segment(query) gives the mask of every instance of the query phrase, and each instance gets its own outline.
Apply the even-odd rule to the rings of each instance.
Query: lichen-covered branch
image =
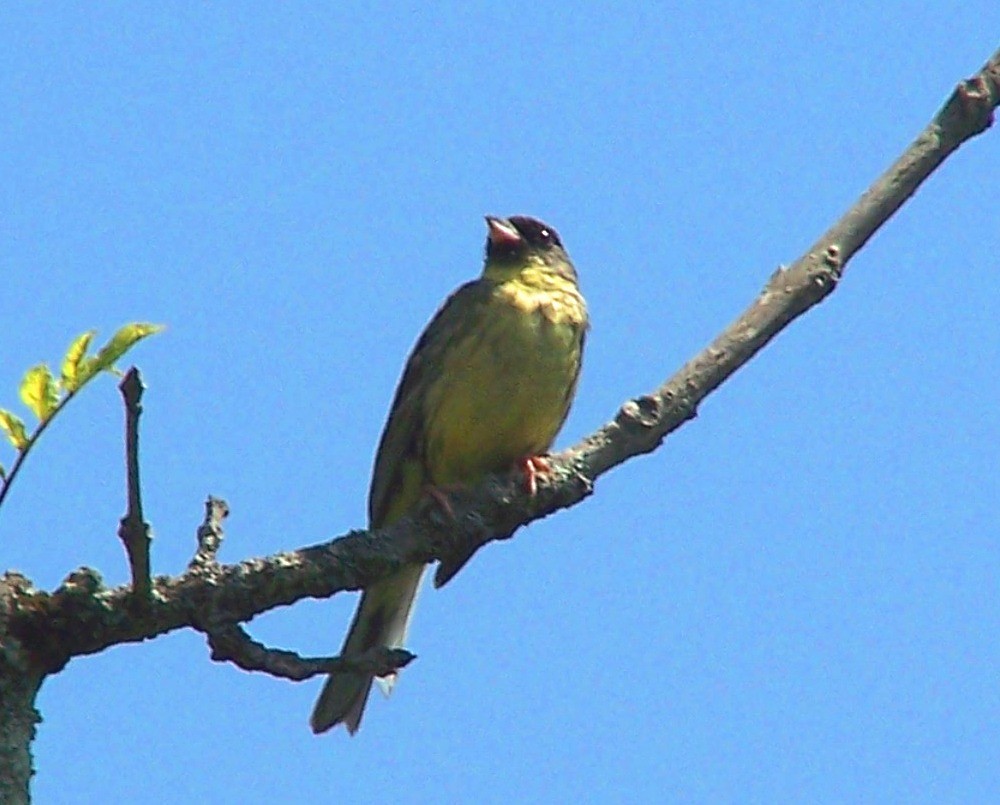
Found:
[[[16,591],[9,589],[7,579],[0,579],[0,802],[15,805],[29,802],[29,784],[33,772],[30,748],[40,717],[35,707],[35,700],[43,676],[31,663],[17,644],[6,637],[11,613],[10,606]]]

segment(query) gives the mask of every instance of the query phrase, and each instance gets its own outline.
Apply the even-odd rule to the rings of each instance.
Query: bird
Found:
[[[520,215],[507,218],[486,215],[487,235],[482,274],[454,291],[431,319],[408,357],[376,452],[368,502],[369,526],[375,530],[401,519],[428,492],[446,504],[445,491],[470,485],[493,473],[523,470],[529,492],[547,468],[543,458],[565,421],[576,392],[589,319],[575,269],[555,229],[534,218]],[[377,646],[396,648],[404,646],[424,565],[408,565],[364,590],[341,651],[341,657],[356,657]],[[337,671],[329,676],[311,714],[310,726],[317,735],[342,722],[351,736],[358,731],[375,676],[358,671]],[[398,673],[376,679],[387,696],[395,683]]]

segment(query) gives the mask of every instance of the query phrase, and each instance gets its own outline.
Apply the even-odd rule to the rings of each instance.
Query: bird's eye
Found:
[[[524,239],[526,243],[537,248],[542,247],[562,246],[558,233],[551,227],[535,219],[524,216],[514,216],[509,219],[510,223],[514,226]]]

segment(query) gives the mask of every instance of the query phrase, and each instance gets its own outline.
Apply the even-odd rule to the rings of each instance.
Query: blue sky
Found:
[[[795,260],[916,135],[959,79],[976,71],[997,45],[1000,5],[977,0],[967,4],[676,4],[651,6],[446,3],[437,6],[281,4],[54,5],[6,9],[0,39],[0,322],[0,406],[14,406],[21,372],[41,359],[57,361],[75,333],[145,319],[170,328],[134,352],[148,386],[142,438],[145,508],[155,530],[154,572],[179,573],[191,556],[206,494],[225,496],[232,508],[222,557],[226,562],[314,543],[363,525],[372,455],[401,366],[416,336],[447,292],[480,271],[485,214],[535,214],[557,227],[576,262],[594,319],[577,403],[557,444],[567,446],[610,418],[622,400],[656,387],[750,302],[777,265]],[[187,632],[77,660],[42,688],[34,790],[38,802],[175,801],[261,802],[892,801],[980,801],[1000,785],[995,748],[1000,740],[998,378],[1000,135],[992,131],[960,150],[854,261],[835,295],[784,333],[657,451],[602,478],[592,499],[482,552],[447,589],[421,595],[409,646],[418,654],[390,701],[374,698],[359,736],[310,734],[306,720],[320,681],[293,684],[210,662],[202,638]],[[0,516],[3,561],[49,589],[81,563],[98,568],[112,585],[128,577],[115,527],[124,510],[120,400],[107,377],[77,399],[39,445]],[[255,638],[313,655],[337,651],[355,600],[345,596],[276,611],[250,624]]]

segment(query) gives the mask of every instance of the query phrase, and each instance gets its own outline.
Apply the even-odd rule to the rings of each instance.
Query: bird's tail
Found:
[[[395,648],[403,647],[424,566],[419,564],[405,567],[392,576],[382,580],[365,590],[342,649],[341,656],[356,656],[376,646]],[[321,733],[342,722],[352,735],[358,730],[374,678],[371,674],[344,672],[330,674],[315,705],[310,721],[314,733]],[[395,674],[377,680],[386,696],[390,693],[396,678]]]

